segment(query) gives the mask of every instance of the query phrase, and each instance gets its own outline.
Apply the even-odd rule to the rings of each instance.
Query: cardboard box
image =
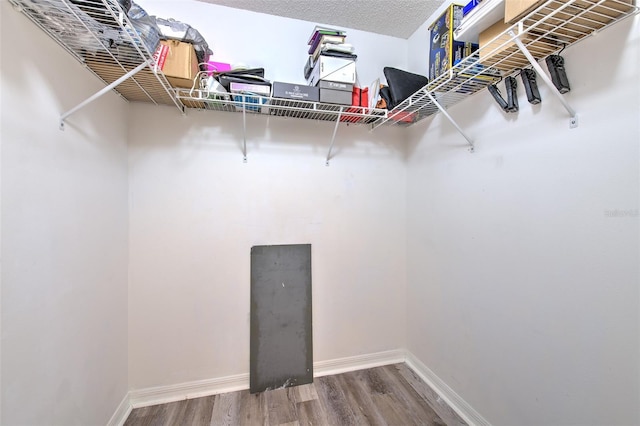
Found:
[[[498,22],[480,33],[479,37],[480,45],[479,59],[481,64],[485,66],[508,71],[519,67],[523,67],[530,63],[520,51],[514,41],[508,41],[512,38],[507,34],[500,36],[500,34],[512,26],[503,22]],[[531,35],[526,33],[519,38],[526,44],[530,41]]]
[[[505,11],[504,22],[512,24],[519,20],[522,17],[546,1],[547,0],[505,0]]]
[[[453,34],[455,29],[459,26],[463,16],[463,6],[452,4],[447,9],[429,28],[430,35],[429,76],[430,81],[447,72],[455,65],[467,56],[478,49],[478,45],[473,43],[455,41]]]
[[[163,64],[158,63],[158,68],[162,70],[170,84],[174,87],[191,88],[193,85],[193,81],[199,71],[198,62],[193,45],[175,40],[162,40],[159,49],[165,46],[168,48]]]
[[[319,88],[314,86],[301,85],[279,82],[273,82],[273,98],[279,98],[303,101],[318,102],[319,100]]]
[[[168,55],[169,48],[167,45],[159,44],[159,45],[153,55],[152,55],[156,69],[157,70],[162,70],[166,61],[167,53]]]
[[[310,86],[317,86],[320,80],[327,80],[341,83],[354,84],[356,80],[356,68],[355,61],[350,59],[320,55],[316,62],[307,81]]]
[[[507,34],[499,35],[512,26],[512,24],[498,22],[485,30],[479,36],[480,44],[479,61],[483,66],[497,69],[509,72],[518,68],[522,68],[530,66],[530,62],[519,49],[514,41],[510,41],[511,37]],[[519,37],[533,56],[539,60],[555,52],[559,47],[556,41],[543,38],[538,42],[534,41],[543,35],[534,31],[523,34]]]
[[[498,37],[502,32],[507,30],[512,25],[502,22],[498,22],[496,23],[480,33],[479,37],[480,53],[479,51],[480,63],[486,63],[492,57],[498,56],[502,53],[507,53],[506,50],[513,51],[518,48],[513,41],[510,42],[504,46],[500,47],[501,44],[507,41],[511,38],[509,35],[503,35]],[[497,51],[493,52],[494,48]]]

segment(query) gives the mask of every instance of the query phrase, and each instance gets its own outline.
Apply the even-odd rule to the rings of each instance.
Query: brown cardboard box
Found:
[[[513,23],[523,16],[528,12],[532,10],[546,1],[547,0],[505,0],[505,10],[504,23]]]
[[[480,49],[479,58],[482,65],[499,69],[505,71],[510,71],[518,68],[522,68],[530,65],[529,61],[519,49],[514,41],[509,41],[512,37],[507,34],[499,35],[513,25],[499,22],[480,33],[479,38]],[[557,44],[546,42],[543,38],[538,42],[530,43],[539,37],[532,33],[528,33],[520,36],[520,40],[524,43],[535,58],[540,59],[554,52],[557,48]]]
[[[480,33],[479,38],[480,51],[479,55],[480,61],[483,65],[505,70],[516,68],[521,64],[514,64],[509,56],[514,54],[518,49],[517,45],[512,41],[500,47],[504,43],[508,41],[511,37],[506,34],[498,37],[501,33],[507,30],[511,25],[503,22],[498,22]],[[527,60],[523,54],[521,59]]]
[[[169,48],[163,65],[162,70],[170,84],[175,87],[190,88],[192,87],[194,79],[199,71],[198,63],[195,51],[191,44],[173,40],[162,40],[161,43]]]

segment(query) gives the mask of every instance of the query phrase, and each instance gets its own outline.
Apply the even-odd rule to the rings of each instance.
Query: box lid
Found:
[[[318,83],[318,87],[322,89],[329,89],[345,91],[352,92],[354,84],[341,82],[337,82],[325,80],[320,80]]]
[[[310,101],[318,101],[319,97],[319,91],[318,87],[306,85],[281,82],[272,82],[273,88],[272,96],[276,98],[280,98]]]
[[[269,96],[271,92],[271,86],[269,85],[243,83],[235,82],[230,82],[230,91],[233,93],[251,93],[265,96]]]

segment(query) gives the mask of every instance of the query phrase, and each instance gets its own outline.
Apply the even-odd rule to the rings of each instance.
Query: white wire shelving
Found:
[[[442,112],[469,142],[471,152],[474,148],[472,140],[457,124],[447,111],[449,107],[458,103],[504,77],[515,74],[523,68],[532,66],[570,114],[570,127],[578,126],[576,113],[568,104],[557,90],[538,63],[542,59],[584,39],[638,12],[638,8],[632,0],[546,0],[517,22],[506,26],[496,37],[476,52],[430,82],[391,111],[383,118],[373,123],[373,128],[385,125],[402,125],[413,124],[438,112]]]
[[[106,83],[107,87],[61,116],[61,126],[67,116],[112,88],[127,100],[173,105],[184,113],[185,108],[253,114],[266,114],[293,118],[336,122],[331,147],[334,142],[337,128],[340,123],[366,125],[374,129],[384,125],[408,126],[440,112],[447,118],[466,139],[473,151],[473,141],[456,123],[447,109],[506,76],[513,75],[523,68],[533,66],[568,111],[571,118],[571,127],[577,125],[576,113],[556,90],[538,63],[541,59],[600,31],[638,12],[633,0],[546,0],[517,22],[506,26],[502,32],[482,48],[430,82],[392,110],[387,110],[281,99],[247,94],[235,97],[172,88],[163,73],[155,69],[153,57],[119,5],[118,0],[8,0],[78,60]]]
[[[9,0],[13,5],[87,68],[106,84],[105,88],[60,116],[62,129],[65,119],[72,113],[110,90],[114,90],[127,100],[172,105],[184,113],[184,107],[177,98],[173,89],[162,72],[154,69],[154,61],[147,47],[116,0]]]
[[[239,112],[243,114],[243,160],[247,162],[246,139],[246,114],[266,115],[323,121],[329,121],[335,123],[329,150],[326,159],[326,165],[329,165],[339,123],[371,125],[387,117],[387,110],[381,109],[314,102],[262,96],[246,93],[224,93],[199,90],[177,89],[176,93],[179,100],[188,108],[192,109],[231,112]]]
[[[341,105],[262,96],[247,93],[243,94],[211,92],[199,90],[176,89],[178,99],[188,108],[206,110],[232,112],[246,112],[252,114],[261,114],[300,119],[306,119],[322,121],[336,121],[353,124],[372,124],[386,117],[387,110],[381,109]]]

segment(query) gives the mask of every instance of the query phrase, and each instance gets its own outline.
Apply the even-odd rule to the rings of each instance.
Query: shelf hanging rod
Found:
[[[451,123],[466,140],[469,145],[469,152],[473,153],[475,149],[474,144],[472,140],[457,123],[446,110],[433,96],[427,89],[425,91],[430,100]]]
[[[333,132],[332,138],[328,153],[326,159],[325,165],[328,166],[330,161],[331,157],[332,150],[334,146],[337,130],[339,125],[343,109],[341,106],[337,117],[335,126]]]
[[[242,149],[243,155],[243,163],[247,163],[247,158],[246,137],[246,96],[242,96],[243,103],[242,107],[243,127],[243,151]]]
[[[570,128],[574,128],[578,126],[577,113],[569,104],[563,96],[557,89],[551,80],[544,71],[540,65],[517,35],[511,29],[508,33],[531,64],[537,73],[564,107],[570,115]]]
[[[123,82],[133,76],[152,63],[154,59],[149,59],[116,80],[110,84],[106,86],[87,99],[61,115],[60,120],[60,129],[64,131],[64,123],[65,119],[77,111],[95,100],[99,98],[116,87]]]

